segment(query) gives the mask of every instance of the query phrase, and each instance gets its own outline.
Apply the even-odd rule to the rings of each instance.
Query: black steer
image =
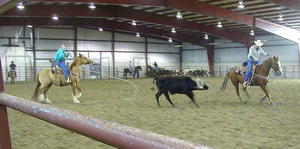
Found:
[[[197,82],[193,80],[189,77],[185,76],[161,76],[154,78],[153,82],[153,84],[156,79],[156,85],[158,89],[158,91],[156,95],[156,98],[158,106],[160,106],[159,99],[159,98],[163,93],[166,97],[166,98],[170,104],[174,107],[175,107],[174,103],[172,101],[169,96],[169,93],[174,94],[178,93],[187,95],[197,107],[199,107],[197,103],[195,102],[194,97],[193,90],[208,90],[208,86],[200,80],[197,80]]]

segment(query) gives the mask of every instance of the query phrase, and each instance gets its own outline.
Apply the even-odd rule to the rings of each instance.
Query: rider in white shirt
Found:
[[[247,57],[247,69],[248,69],[245,75],[243,86],[246,87],[249,82],[248,82],[250,77],[252,74],[252,66],[253,64],[257,65],[258,63],[258,59],[259,61],[260,56],[264,56],[271,55],[271,54],[266,52],[261,48],[263,45],[263,43],[259,40],[254,41],[255,44],[254,45],[250,47],[248,56]]]
[[[129,62],[128,66],[131,72],[135,71],[134,70],[134,66],[132,62],[133,61],[129,61]]]

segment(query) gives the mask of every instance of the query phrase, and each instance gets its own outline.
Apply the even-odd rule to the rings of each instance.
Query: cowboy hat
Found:
[[[257,41],[254,41],[255,45],[259,47],[260,47],[264,44],[259,40],[255,40]]]

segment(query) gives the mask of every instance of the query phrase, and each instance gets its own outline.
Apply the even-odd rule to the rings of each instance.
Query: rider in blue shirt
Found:
[[[54,60],[56,61],[56,65],[62,69],[63,69],[65,78],[67,79],[67,83],[71,82],[70,78],[69,77],[70,73],[69,68],[65,65],[65,61],[67,58],[68,57],[71,55],[65,51],[65,45],[62,45],[61,48],[58,49],[55,56]]]

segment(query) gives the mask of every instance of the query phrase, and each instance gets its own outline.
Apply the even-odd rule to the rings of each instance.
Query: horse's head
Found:
[[[142,71],[142,67],[139,65],[140,66],[136,66],[136,69]]]
[[[76,59],[76,63],[81,64],[79,65],[84,65],[93,63],[93,61],[87,57],[83,56],[80,52],[79,55]]]
[[[275,71],[275,75],[277,76],[281,75],[282,71],[282,69],[280,61],[278,56],[273,56],[272,61],[273,59],[272,64],[272,69],[276,70]]]

